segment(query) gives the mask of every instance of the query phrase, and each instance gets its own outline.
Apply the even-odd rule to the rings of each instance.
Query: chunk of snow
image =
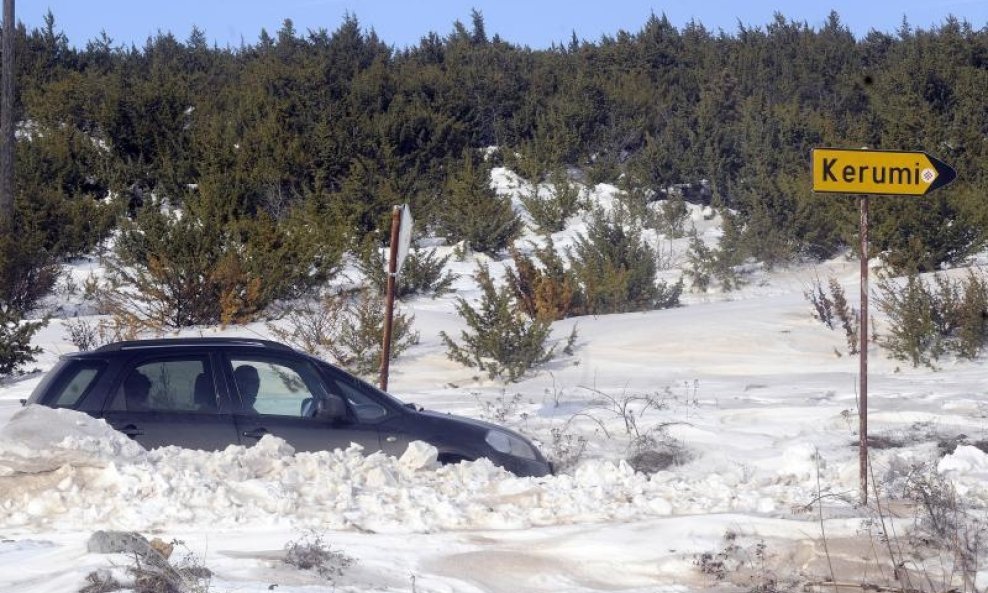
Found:
[[[32,405],[17,411],[7,424],[0,429],[0,476],[9,476],[19,473],[35,473],[48,472],[64,465],[102,467],[112,462],[132,462],[141,460],[147,453],[140,445],[114,429],[104,421],[76,411]]]
[[[438,454],[437,448],[427,443],[420,441],[416,441],[409,444],[406,450],[399,459],[399,464],[405,468],[413,471],[422,469],[433,468],[437,464]]]

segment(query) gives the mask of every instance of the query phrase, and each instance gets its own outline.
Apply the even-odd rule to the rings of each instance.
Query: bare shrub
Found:
[[[340,551],[334,551],[320,534],[308,533],[297,539],[285,544],[285,554],[283,562],[300,570],[313,571],[321,577],[331,582],[343,576],[345,571],[356,562],[353,558]]]
[[[833,303],[832,299],[823,288],[823,283],[817,277],[810,287],[803,290],[804,296],[813,308],[813,317],[825,325],[831,330],[835,329],[834,320]]]
[[[918,471],[912,472],[905,486],[905,497],[919,504],[913,536],[921,538],[922,543],[930,543],[949,547],[953,545],[953,536],[957,533],[965,519],[954,485],[936,470],[934,463],[918,467]]]
[[[482,418],[488,419],[500,424],[505,424],[516,415],[522,401],[522,397],[521,393],[516,393],[509,397],[503,389],[500,394],[492,400],[485,400],[481,398],[479,393],[471,393],[482,408],[481,415]]]
[[[128,568],[128,572],[134,577],[133,588],[134,593],[206,593],[209,589],[209,581],[212,573],[207,569],[196,559],[183,559],[180,563],[173,564],[162,557],[149,555],[144,557],[135,556],[133,565]]]
[[[980,567],[986,535],[986,525],[984,519],[971,513],[961,505],[959,496],[953,485],[938,472],[932,472],[912,486],[911,492],[913,499],[919,503],[921,510],[920,519],[911,537],[919,539],[918,544],[932,545],[946,556],[946,560],[940,562],[941,566],[950,566],[951,570],[941,577],[944,583],[943,590],[952,585],[963,591],[975,590],[975,581]]]
[[[314,355],[328,354],[339,364],[359,374],[370,375],[379,369],[384,333],[384,300],[376,291],[364,289],[350,293],[324,295],[316,301],[303,301],[292,307],[286,314],[287,328],[271,323],[267,324],[268,329],[281,340],[299,349]],[[393,319],[391,357],[393,361],[420,339],[418,333],[412,330],[414,316],[405,315],[396,308]]]
[[[69,333],[70,341],[81,351],[89,351],[105,344],[98,335],[97,330],[97,324],[86,320],[75,319],[66,321],[64,324]]]
[[[859,350],[859,311],[849,305],[843,288],[835,277],[829,277],[826,290],[818,277],[809,288],[804,290],[804,296],[812,305],[814,318],[827,326],[830,330],[836,330],[839,324],[844,333],[848,353],[852,355],[857,354]]]
[[[69,340],[81,351],[93,350],[107,344],[124,340],[136,340],[144,333],[150,332],[157,335],[161,333],[156,329],[151,329],[131,317],[111,316],[113,317],[96,320],[77,319],[66,320],[64,324],[69,334]]]
[[[212,573],[203,563],[201,558],[185,549],[185,554],[177,561],[171,559],[171,550],[176,545],[184,546],[184,542],[175,539],[169,544],[158,546],[149,546],[139,552],[132,553],[130,563],[125,568],[125,576],[103,569],[92,572],[86,576],[86,584],[78,593],[104,593],[123,589],[127,589],[137,593],[205,593],[209,591]]]
[[[667,271],[679,268],[681,264],[682,256],[675,251],[672,240],[664,240],[659,236],[653,249],[657,257],[657,269],[663,271]]]
[[[728,583],[742,588],[750,593],[774,593],[795,590],[798,580],[795,574],[780,575],[772,566],[772,558],[763,539],[750,543],[745,543],[740,535],[732,531],[724,533],[723,546],[720,550],[701,553],[694,556],[694,565],[700,573],[712,577],[715,581]]]
[[[290,305],[284,317],[287,328],[269,322],[266,327],[280,340],[289,344],[297,349],[313,355],[327,354],[336,346],[348,301],[345,295],[336,295],[326,294],[315,300],[304,300]]]
[[[599,389],[584,387],[596,396],[595,402],[572,418],[581,417],[589,419],[596,423],[607,439],[619,438],[610,433],[600,414],[621,420],[624,427],[624,439],[627,439],[627,455],[626,460],[634,470],[651,474],[688,461],[689,453],[682,443],[669,435],[667,429],[676,422],[644,422],[644,416],[647,412],[667,409],[671,391],[667,388],[664,392],[639,393],[623,391],[617,395],[612,395]]]
[[[641,417],[650,410],[658,410],[667,408],[667,394],[651,393],[630,393],[623,391],[618,395],[613,395],[593,387],[583,387],[596,395],[597,399],[590,409],[601,410],[618,418],[622,421],[627,435],[634,439],[644,439],[651,427],[644,427],[640,425]]]
[[[550,431],[550,438],[545,453],[556,472],[563,472],[576,466],[582,459],[589,441],[586,436],[574,434],[565,430],[565,427],[553,427]]]
[[[731,531],[724,533],[724,545],[721,550],[704,552],[696,555],[694,559],[694,565],[701,574],[712,576],[715,580],[720,581],[726,580],[730,572],[737,569],[739,563],[736,556],[741,547],[736,544],[737,534]]]
[[[107,593],[125,588],[114,576],[111,572],[105,569],[100,569],[91,572],[85,576],[86,584],[79,591],[79,593]]]
[[[881,499],[875,482],[876,499],[872,509],[876,516],[869,523],[871,537],[887,552],[888,561],[892,564],[892,574],[902,588],[921,593],[947,591],[975,592],[980,590],[974,583],[983,560],[986,526],[982,509],[968,507],[950,480],[937,470],[936,461],[914,463],[892,463],[881,482],[891,496],[911,504],[913,511],[912,524],[905,533],[896,532],[894,524],[889,520],[888,502]]]
[[[689,458],[689,453],[682,443],[669,436],[666,431],[666,425],[659,425],[632,439],[630,445],[630,453],[626,460],[634,470],[647,474],[652,474],[687,462]]]

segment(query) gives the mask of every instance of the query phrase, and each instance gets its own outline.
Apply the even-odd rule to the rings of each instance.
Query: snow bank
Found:
[[[71,410],[55,409],[39,406],[28,406],[15,413],[7,424],[0,429],[0,477],[23,473],[33,474],[51,471],[64,465],[102,467],[114,461],[138,461],[147,453],[141,446],[124,435],[116,431],[105,422]]]
[[[16,414],[0,434],[0,489],[6,494],[0,505],[0,523],[10,527],[103,528],[146,530],[193,524],[224,526],[265,524],[388,532],[424,532],[458,529],[503,529],[641,518],[679,513],[742,511],[767,512],[765,497],[778,502],[804,500],[813,493],[813,480],[764,483],[762,495],[739,494],[736,478],[716,474],[685,477],[667,471],[649,477],[632,470],[627,464],[596,461],[584,463],[571,475],[537,478],[519,478],[485,460],[438,467],[434,446],[414,442],[400,459],[377,453],[365,457],[358,445],[330,452],[298,453],[281,439],[267,436],[252,448],[232,446],[221,452],[201,452],[170,447],[147,452],[100,421],[72,411],[30,407]]]
[[[952,482],[958,494],[964,498],[966,503],[981,507],[988,506],[988,454],[974,446],[962,445],[957,447],[952,454],[944,456],[939,462],[937,468],[946,478]]]

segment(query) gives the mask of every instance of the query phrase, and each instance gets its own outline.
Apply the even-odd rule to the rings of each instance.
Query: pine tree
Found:
[[[594,315],[633,311],[640,311],[677,306],[682,288],[682,280],[672,285],[656,282],[657,254],[642,241],[640,229],[626,224],[619,214],[609,215],[597,210],[589,221],[586,233],[579,234],[570,255],[571,266],[586,300],[586,312]]]
[[[507,248],[520,232],[523,223],[513,209],[510,198],[496,194],[490,185],[489,167],[482,163],[477,163],[475,157],[469,151],[464,154],[462,167],[451,175],[445,185],[443,193],[445,209],[439,213],[438,227],[450,243],[464,241],[472,250],[493,255]]]
[[[496,288],[487,267],[479,266],[475,278],[482,292],[480,303],[475,308],[463,298],[458,298],[456,309],[470,330],[460,332],[460,344],[443,331],[440,335],[447,349],[447,355],[451,360],[486,373],[490,379],[499,378],[514,382],[531,369],[549,361],[555,355],[555,347],[545,346],[551,332],[550,321],[527,316],[518,308],[512,288],[506,284]],[[575,340],[575,333],[570,341]]]

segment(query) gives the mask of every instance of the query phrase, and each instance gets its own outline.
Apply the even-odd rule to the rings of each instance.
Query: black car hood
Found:
[[[458,423],[467,424],[485,430],[495,429],[515,434],[515,431],[498,425],[481,420],[447,413],[443,413],[430,410],[417,410],[416,413],[443,421],[453,421]]]

